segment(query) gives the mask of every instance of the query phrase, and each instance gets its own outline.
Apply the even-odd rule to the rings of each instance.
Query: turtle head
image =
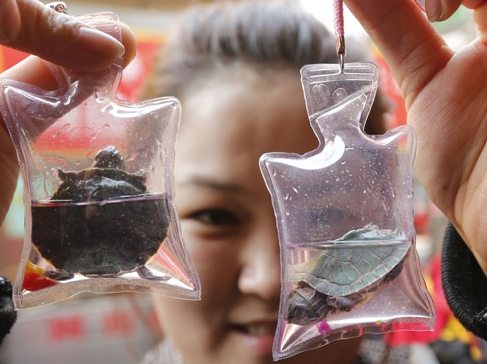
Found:
[[[77,176],[76,172],[64,172],[63,170],[59,169],[58,170],[58,175],[59,179],[63,182],[69,183],[73,183],[77,180]]]
[[[92,166],[98,168],[109,168],[124,169],[125,167],[123,158],[118,151],[115,146],[111,145],[101,150],[96,154],[94,162]]]

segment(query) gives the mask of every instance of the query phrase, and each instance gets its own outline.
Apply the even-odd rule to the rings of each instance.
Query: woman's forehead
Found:
[[[194,111],[194,106],[201,107],[202,100],[213,110],[220,111],[230,109],[234,113],[239,109],[251,108],[261,112],[267,109],[268,102],[282,100],[289,101],[296,98],[295,104],[304,109],[304,102],[300,79],[299,70],[279,67],[275,68],[233,62],[233,63],[213,68],[201,74],[187,85],[181,96],[184,110]]]
[[[274,151],[273,147],[297,149],[291,145],[293,141],[299,143],[303,139],[315,140],[309,126],[298,71],[283,69],[272,71],[265,71],[261,77],[258,69],[243,66],[238,68],[223,67],[220,73],[212,72],[204,82],[200,81],[189,87],[182,97],[183,111],[181,134],[181,143],[188,139],[198,139],[201,143],[203,135],[213,143],[223,143],[224,147],[232,149],[233,145],[244,141],[251,146],[260,147],[261,152]],[[280,140],[284,143],[280,146],[275,142]]]
[[[176,161],[177,183],[180,184],[196,175],[242,186],[248,191],[250,183],[255,188],[261,189],[267,194],[260,173],[258,162],[263,153],[275,151],[283,151],[303,153],[316,147],[316,138],[312,132],[307,117],[299,77],[290,72],[276,71],[275,75],[260,79],[256,73],[243,69],[238,78],[234,75],[229,78],[227,71],[214,77],[213,81],[208,80],[205,86],[194,87],[181,98],[183,109],[182,124],[179,135],[176,152]],[[275,84],[269,84],[268,79],[275,79]]]

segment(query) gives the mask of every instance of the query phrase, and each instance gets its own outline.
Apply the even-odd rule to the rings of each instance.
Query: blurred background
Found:
[[[116,362],[120,364],[137,363],[148,349],[155,345],[163,334],[158,326],[152,309],[150,295],[113,294],[109,295],[82,295],[61,303],[20,311],[17,325],[0,349],[0,364],[24,364],[99,363]],[[139,101],[140,90],[152,66],[155,53],[164,45],[165,35],[177,18],[179,12],[191,4],[212,1],[166,0],[72,0],[67,4],[70,15],[80,15],[93,12],[108,11],[117,13],[121,20],[131,26],[136,33],[138,48],[137,56],[124,72],[118,95],[120,99],[134,102]],[[437,260],[446,220],[429,201],[420,186],[416,186],[415,203],[415,223],[418,234],[417,246],[425,272],[425,277],[431,291],[441,291],[441,287],[433,285],[438,272],[430,269]],[[0,228],[0,274],[14,281],[23,243],[24,215],[21,179],[9,213]],[[381,86],[390,103],[389,126],[393,127],[404,123],[406,119],[404,105],[387,66],[371,42],[364,41],[372,50],[381,70]],[[461,9],[449,21],[437,25],[452,48],[457,48],[474,38],[474,32],[469,10]],[[332,0],[295,0],[332,29],[333,23]],[[8,68],[24,58],[25,54],[0,46],[0,71]],[[356,20],[346,11],[345,26],[347,36],[366,39],[365,33]],[[457,338],[467,334],[454,322],[451,337]],[[441,336],[445,325],[434,335]],[[463,336],[464,340],[470,340],[469,336]]]

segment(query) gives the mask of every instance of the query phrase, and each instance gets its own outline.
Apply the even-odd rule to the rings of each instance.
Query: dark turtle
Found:
[[[362,302],[366,297],[367,293],[376,290],[382,282],[394,279],[402,269],[402,263],[410,248],[410,244],[387,243],[388,241],[397,240],[396,236],[379,231],[376,227],[369,227],[352,231],[336,241],[334,245],[328,245],[317,255],[296,269],[291,275],[291,281],[297,282],[297,287],[289,294],[288,317],[290,322],[302,324],[324,319],[330,312],[341,311],[349,311],[358,303]]]
[[[17,318],[17,312],[15,311],[12,299],[12,287],[9,281],[4,278],[0,275],[0,345],[5,337],[9,333]]]
[[[72,278],[76,272],[86,276],[97,276],[112,277],[136,270],[142,278],[159,279],[151,274],[145,264],[158,250],[166,236],[169,224],[169,208],[167,199],[159,195],[148,194],[144,175],[125,172],[124,160],[115,147],[110,146],[98,152],[91,167],[78,171],[58,171],[58,175],[62,182],[47,204],[34,204],[32,208],[32,240],[39,253],[54,266],[57,270],[45,272],[47,276],[59,280]]]

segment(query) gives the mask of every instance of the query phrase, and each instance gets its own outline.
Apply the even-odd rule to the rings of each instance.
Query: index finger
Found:
[[[47,6],[36,0],[16,0],[20,15],[20,28],[15,36],[8,42],[3,44],[9,47],[21,50],[38,56],[53,63],[79,71],[95,71],[103,69],[109,66],[125,53],[129,53],[126,59],[133,57],[135,43],[133,34],[128,27],[122,27],[122,42],[107,34],[84,23],[75,17],[59,13]],[[120,24],[114,22],[113,26],[118,28]],[[7,24],[3,23],[0,28],[5,28]]]
[[[417,94],[447,63],[453,54],[444,41],[434,29],[417,5],[411,0],[345,0],[348,7],[361,23],[381,51],[388,62],[403,93],[407,107],[411,104]]]
[[[57,81],[52,72],[44,61],[38,57],[34,56],[30,56],[7,70],[0,74],[0,78],[11,79],[33,85],[45,90],[52,90],[57,89],[58,85]],[[122,38],[122,42],[125,48],[125,53],[123,56],[123,67],[126,67],[132,60],[135,56],[136,50],[136,43],[134,34],[129,27],[122,23],[121,22]],[[62,66],[67,66],[64,61],[63,56],[57,57],[51,55],[50,60],[53,63]],[[76,49],[73,49],[72,54],[76,54]]]

